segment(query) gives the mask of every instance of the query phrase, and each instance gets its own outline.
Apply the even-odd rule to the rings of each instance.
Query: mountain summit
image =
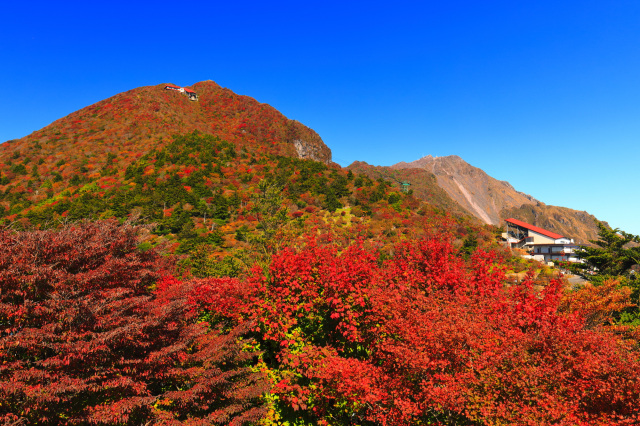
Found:
[[[390,167],[394,169],[420,168],[428,170],[436,176],[438,184],[455,200],[467,210],[487,224],[497,225],[501,223],[500,212],[505,209],[519,207],[524,204],[535,204],[540,203],[529,195],[516,191],[508,182],[496,180],[480,169],[470,165],[458,156],[434,157],[430,155],[409,163],[401,162]]]
[[[470,213],[485,223],[500,226],[506,218],[513,217],[572,238],[584,243],[597,237],[598,229],[595,222],[595,217],[586,212],[560,207],[547,205],[524,193],[518,191],[508,182],[495,179],[482,170],[469,164],[457,156],[434,157],[430,155],[409,163],[401,162],[389,167],[393,170],[418,169],[427,170],[435,175],[439,186],[445,190],[448,195]]]
[[[331,152],[316,132],[300,123],[289,119],[269,105],[261,103],[250,97],[236,94],[212,81],[204,81],[189,87],[199,96],[199,101],[191,101],[188,96],[174,90],[166,90],[166,86],[177,87],[171,84],[141,87],[124,92],[79,110],[23,138],[0,144],[0,161],[5,161],[4,156],[9,152],[24,155],[34,146],[55,163],[63,158],[72,167],[76,161],[101,162],[99,158],[91,159],[95,153],[107,151],[117,156],[115,160],[122,165],[129,163],[138,155],[169,142],[172,135],[196,131],[214,135],[233,144],[239,148],[250,144],[252,149],[271,154],[310,159],[327,163],[331,162]]]

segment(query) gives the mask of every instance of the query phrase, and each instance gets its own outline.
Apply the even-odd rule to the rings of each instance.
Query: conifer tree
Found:
[[[613,276],[625,274],[634,264],[640,264],[640,246],[630,246],[630,243],[640,243],[640,237],[620,230],[621,229],[610,229],[601,222],[597,222],[599,240],[589,240],[597,247],[583,246],[578,253],[579,257],[585,260],[587,264],[595,268],[600,275],[611,275]]]

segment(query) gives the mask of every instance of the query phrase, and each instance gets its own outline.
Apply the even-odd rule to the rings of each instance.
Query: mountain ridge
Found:
[[[412,162],[400,162],[388,167],[393,170],[399,170],[417,168],[427,170],[436,176],[438,184],[457,202],[468,212],[487,224],[502,226],[504,219],[513,217],[572,238],[582,243],[586,243],[592,239],[596,239],[598,231],[595,217],[585,212],[557,206],[549,206],[529,195],[516,190],[509,182],[495,179],[479,168],[472,166],[457,155],[438,157],[428,155]]]
[[[241,147],[248,144],[261,144],[266,152],[277,155],[297,156],[327,163],[331,163],[331,151],[316,132],[301,123],[287,118],[273,107],[248,96],[238,95],[212,81],[205,81],[189,86],[198,93],[200,100],[195,103],[179,92],[164,90],[165,84],[135,88],[118,94],[73,112],[26,136],[0,144],[0,162],[8,148],[13,152],[28,148],[28,144],[36,142],[46,150],[48,143],[62,144],[70,138],[76,140],[81,137],[89,145],[109,143],[111,152],[120,149],[120,154],[128,154],[128,148],[139,148],[139,152],[145,152],[145,148],[153,144],[166,144],[171,135],[188,133],[194,130],[215,135]]]
[[[52,227],[70,221],[138,217],[153,230],[146,235],[146,243],[166,246],[168,251],[196,260],[201,275],[235,270],[238,262],[248,265],[243,253],[259,258],[268,255],[270,248],[317,230],[350,239],[355,235],[381,247],[390,247],[394,242],[445,231],[452,232],[460,247],[465,239],[480,244],[495,244],[493,233],[469,216],[451,218],[453,201],[431,179],[432,191],[442,193],[442,199],[420,199],[387,181],[352,172],[331,161],[331,151],[315,131],[250,97],[237,95],[211,81],[191,85],[200,98],[193,102],[178,90],[165,90],[164,84],[133,89],[78,110],[23,138],[0,145],[0,224],[23,227]],[[218,263],[219,258],[232,258],[223,268]]]
[[[399,170],[393,170],[384,166],[374,166],[362,161],[356,161],[346,167],[348,170],[366,175],[372,179],[383,179],[390,182],[397,187],[400,181],[410,182],[410,191],[418,198],[426,201],[438,208],[456,215],[476,218],[472,215],[446,192],[442,187],[437,184],[437,179],[435,175],[427,170],[414,168]]]
[[[212,81],[203,81],[190,86],[200,97],[195,103],[179,92],[164,89],[167,84],[140,87],[120,93],[74,112],[22,138],[0,144],[0,190],[28,193],[29,203],[36,204],[74,185],[97,180],[100,186],[111,187],[115,181],[111,177],[135,163],[152,151],[166,147],[175,135],[196,131],[215,136],[232,144],[236,150],[261,156],[281,156],[318,161],[337,171],[341,167],[331,161],[331,151],[316,132],[301,123],[289,119],[270,105],[262,103],[248,96],[238,95]],[[506,217],[512,216],[586,242],[597,235],[594,218],[586,213],[547,205],[517,190],[509,182],[496,180],[480,169],[470,165],[457,155],[443,157],[427,156],[412,162],[401,162],[387,168],[356,162],[346,168],[376,179],[382,178],[396,188],[400,180],[412,181],[411,189],[415,196],[441,210],[476,218],[484,223],[499,226]],[[229,167],[234,162],[227,162],[219,167]],[[8,210],[11,202],[3,201]],[[10,188],[6,185],[9,180],[13,183]]]

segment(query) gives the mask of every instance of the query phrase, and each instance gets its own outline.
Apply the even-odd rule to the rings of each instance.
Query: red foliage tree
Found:
[[[209,331],[206,323],[200,322],[188,299],[192,287],[171,285],[166,280],[158,291],[151,290],[161,271],[161,258],[152,250],[142,252],[137,249],[136,227],[126,224],[121,226],[116,222],[97,222],[70,226],[54,231],[15,232],[5,229],[0,233],[0,420],[32,424],[144,424],[150,421],[168,424],[240,424],[260,418],[262,411],[258,400],[265,388],[262,378],[245,366],[254,355],[243,350],[239,339],[247,326],[235,327],[224,333],[219,329]]]
[[[248,281],[212,279],[200,282],[195,298],[220,315],[254,321],[265,356],[265,367],[270,368],[281,417],[313,419],[322,423],[372,422],[385,425],[441,424],[611,425],[639,422],[640,368],[637,351],[605,330],[588,326],[583,315],[559,310],[562,295],[561,282],[553,282],[541,292],[534,289],[531,279],[518,286],[507,286],[497,260],[490,253],[477,252],[467,261],[445,240],[433,239],[396,245],[393,258],[383,261],[375,251],[354,245],[341,251],[335,246],[317,246],[313,241],[301,250],[288,249],[275,256],[266,276],[257,270]]]

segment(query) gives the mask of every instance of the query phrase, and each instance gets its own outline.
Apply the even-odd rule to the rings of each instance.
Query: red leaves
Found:
[[[226,424],[234,421],[238,424],[260,418],[259,399],[265,386],[260,375],[252,372],[246,366],[255,354],[243,352],[239,339],[248,329],[247,324],[208,332],[205,324],[197,321],[197,312],[188,297],[197,289],[191,284],[181,284],[169,278],[162,280],[155,294],[148,289],[159,274],[161,265],[159,256],[152,251],[137,252],[136,229],[129,225],[120,226],[115,222],[99,222],[70,226],[57,231],[2,232],[0,240],[0,325],[0,419],[7,421],[21,420],[30,424],[144,423],[204,419],[209,423]],[[165,406],[155,402],[173,401]]]
[[[256,267],[246,279],[222,278],[181,281],[169,276],[159,279],[159,258],[153,251],[137,252],[134,227],[105,222],[68,227],[60,231],[2,232],[0,242],[0,395],[2,420],[13,421],[21,416],[30,423],[132,423],[186,421],[190,419],[222,424],[254,420],[261,414],[259,397],[266,389],[261,376],[251,371],[254,354],[241,346],[264,349],[260,367],[268,372],[274,397],[295,417],[307,417],[318,423],[370,422],[383,425],[434,424],[529,424],[534,425],[621,424],[636,422],[639,414],[640,368],[637,350],[621,343],[617,336],[598,327],[610,309],[626,302],[611,283],[603,294],[592,288],[562,302],[561,282],[555,281],[538,291],[531,279],[508,287],[494,255],[478,251],[467,262],[447,241],[433,239],[395,245],[389,260],[359,242],[348,247],[322,246],[310,238],[301,249],[288,248],[275,255],[267,273]],[[257,341],[245,337],[250,331]]]
[[[137,241],[133,227],[126,224],[120,229],[115,222],[98,222],[68,227],[59,232],[43,231],[34,231],[17,234],[9,231],[0,231],[0,278],[6,291],[26,291],[26,298],[39,298],[52,291],[62,293],[72,291],[90,291],[97,288],[108,288],[125,285],[142,291],[159,276],[157,270],[160,264],[160,258],[153,252],[140,252],[136,250]]]
[[[637,401],[640,397],[640,365],[637,354],[618,344],[616,337],[601,330],[585,330],[582,317],[558,311],[562,295],[561,282],[555,281],[539,292],[530,279],[517,286],[505,287],[504,275],[493,254],[478,252],[468,261],[460,258],[449,242],[434,239],[396,245],[393,258],[380,263],[376,252],[356,244],[340,251],[336,246],[319,246],[311,239],[302,250],[286,249],[274,257],[267,278],[258,270],[245,283],[213,280],[216,297],[210,301],[213,311],[254,320],[265,347],[271,347],[274,373],[283,377],[272,390],[294,410],[304,410],[301,402],[313,401],[313,415],[320,423],[324,417],[346,422],[352,418],[390,425],[446,422],[494,424],[622,424],[638,417]]]

